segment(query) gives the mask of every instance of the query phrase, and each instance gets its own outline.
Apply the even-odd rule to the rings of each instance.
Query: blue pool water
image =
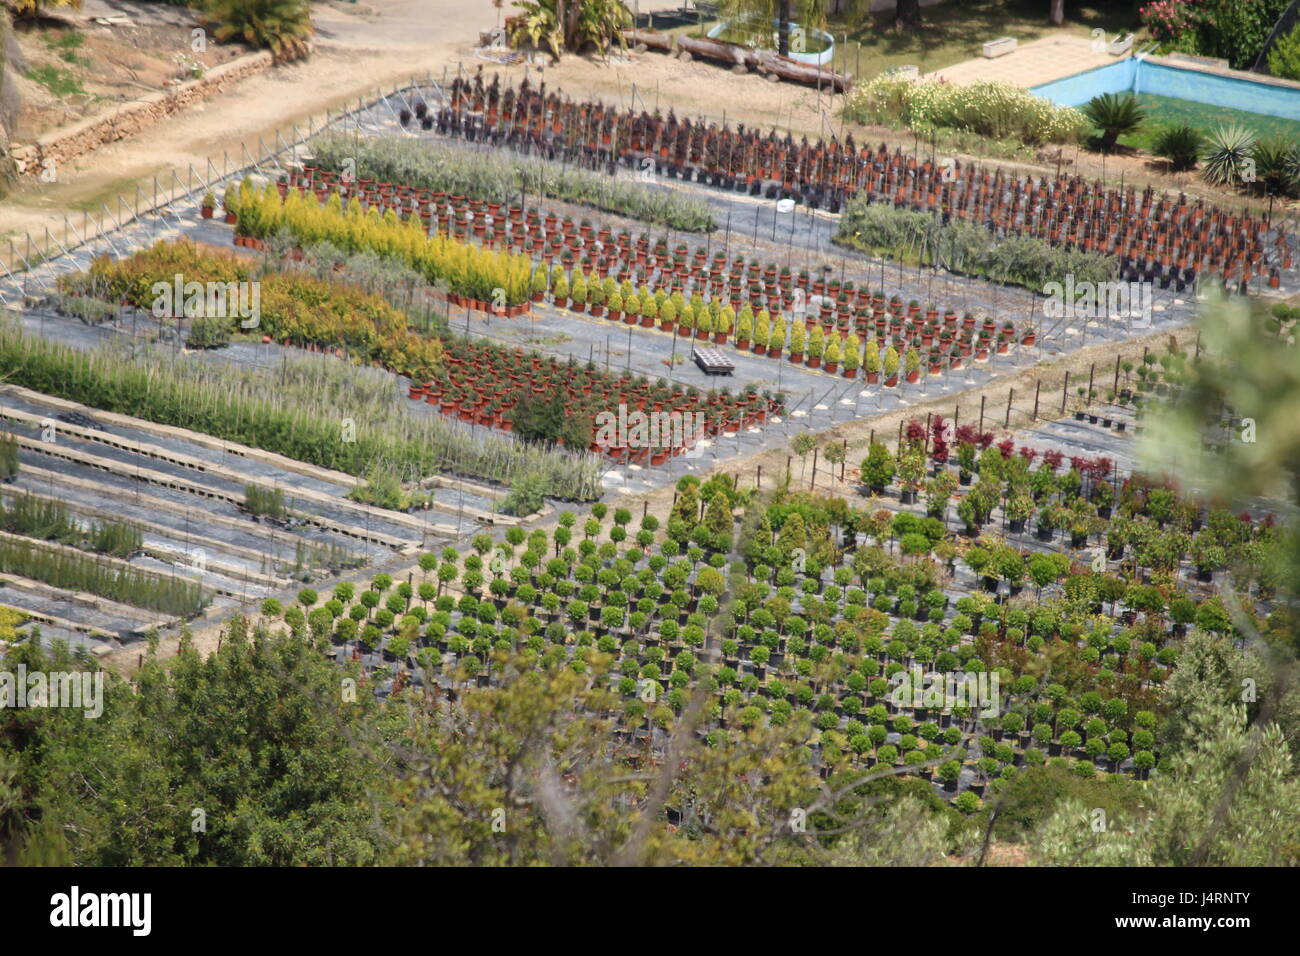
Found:
[[[1133,57],[1031,88],[1030,92],[1064,106],[1080,106],[1099,94],[1130,91],[1143,94],[1154,94],[1194,102],[1300,121],[1300,88],[1281,86],[1168,65]]]

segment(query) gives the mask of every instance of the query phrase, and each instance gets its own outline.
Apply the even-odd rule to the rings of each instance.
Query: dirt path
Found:
[[[280,67],[247,79],[225,93],[137,135],[98,150],[58,172],[59,182],[47,184],[29,180],[0,206],[0,239],[30,234],[37,240],[46,228],[60,236],[65,213],[74,218],[133,191],[157,174],[164,183],[171,170],[202,169],[209,158],[219,165],[226,150],[237,159],[241,142],[253,149],[261,138],[274,143],[276,130],[287,132],[295,123],[374,94],[377,88],[408,82],[413,76],[471,59],[479,32],[495,24],[496,11],[489,4],[467,5],[461,0],[369,0],[370,4],[323,3],[312,6],[318,32],[313,55],[305,61]]]

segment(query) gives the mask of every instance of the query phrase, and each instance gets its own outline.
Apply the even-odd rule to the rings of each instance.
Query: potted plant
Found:
[[[201,202],[201,214],[203,219],[212,219],[215,206],[215,198],[212,190],[207,190],[204,195]]]
[[[1023,533],[1026,522],[1033,513],[1033,505],[1032,498],[1022,490],[1018,489],[1007,498],[1006,512],[1009,524],[1009,528],[1012,533]]]
[[[708,307],[696,315],[695,336],[697,340],[707,341],[714,329],[715,322],[720,316],[720,310],[715,309],[716,300],[711,300]]]
[[[1040,541],[1051,541],[1055,535],[1055,531],[1062,525],[1064,519],[1059,508],[1050,505],[1039,511],[1037,523],[1037,536]]]
[[[844,341],[842,348],[843,377],[850,379],[855,378],[861,363],[861,342],[856,334],[850,334]]]
[[[677,305],[672,298],[664,300],[659,306],[658,311],[658,317],[661,329],[668,331],[672,330],[677,320],[678,310]]]
[[[771,322],[770,315],[766,309],[761,309],[755,318],[754,328],[751,348],[755,355],[762,355],[766,353]]]
[[[806,333],[804,324],[796,321],[791,323],[789,334],[789,358],[792,363],[802,364],[804,360],[804,354]]]
[[[843,356],[841,343],[838,334],[833,333],[830,337],[830,341],[824,347],[822,359],[824,371],[831,374],[836,373]]]
[[[914,383],[918,381],[920,376],[921,363],[921,359],[919,351],[916,347],[909,347],[905,354],[905,375],[907,383]]]
[[[786,329],[785,322],[782,316],[778,314],[772,320],[768,333],[766,352],[769,357],[779,359],[785,346],[786,336]]]
[[[743,305],[738,317],[736,327],[736,347],[743,350],[748,350],[753,334],[753,325],[754,321],[752,307],[748,304]]]
[[[863,479],[873,494],[882,495],[897,471],[894,457],[883,443],[872,441],[867,455],[861,463],[860,472]]]
[[[959,441],[957,452],[959,468],[959,483],[963,486],[969,486],[976,461],[976,449],[974,443],[969,441]]]
[[[693,327],[695,302],[691,299],[678,307],[674,316],[665,322],[661,312],[660,319],[660,329],[670,332],[676,327],[680,330],[682,335],[689,337],[692,332],[688,331]],[[664,304],[678,304],[670,299]]]
[[[732,330],[735,320],[735,313],[731,305],[726,305],[720,311],[713,328],[713,340],[715,344],[722,345],[726,344],[728,336]]]
[[[885,378],[884,386],[889,388],[896,387],[898,383],[898,378],[900,359],[897,349],[892,344],[885,349],[882,371]]]
[[[825,334],[821,325],[814,324],[807,337],[806,352],[806,362],[807,366],[814,369],[820,367],[825,347]]]
[[[881,368],[881,361],[878,340],[873,336],[866,343],[863,355],[863,365],[865,377],[868,384],[876,384],[879,380]]]

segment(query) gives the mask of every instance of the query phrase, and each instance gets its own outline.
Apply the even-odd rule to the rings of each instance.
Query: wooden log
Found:
[[[678,46],[689,53],[725,62],[736,64],[746,63],[749,51],[737,45],[711,39],[679,36],[678,41]]]
[[[673,48],[673,35],[654,31],[624,30],[624,37],[629,44],[643,46],[649,49],[655,49],[666,53]]]
[[[738,45],[711,39],[667,34],[655,31],[627,30],[624,35],[628,43],[666,52],[679,51],[679,58],[686,60],[698,56],[728,64],[734,68],[741,67],[772,77],[824,88],[837,92],[845,92],[852,87],[852,74],[835,72],[781,56],[772,51],[752,50]]]

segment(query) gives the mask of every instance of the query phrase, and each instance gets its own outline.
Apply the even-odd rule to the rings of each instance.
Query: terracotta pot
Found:
[[[213,208],[211,207],[205,206],[201,208],[201,214],[203,219],[211,219],[213,216]]]

